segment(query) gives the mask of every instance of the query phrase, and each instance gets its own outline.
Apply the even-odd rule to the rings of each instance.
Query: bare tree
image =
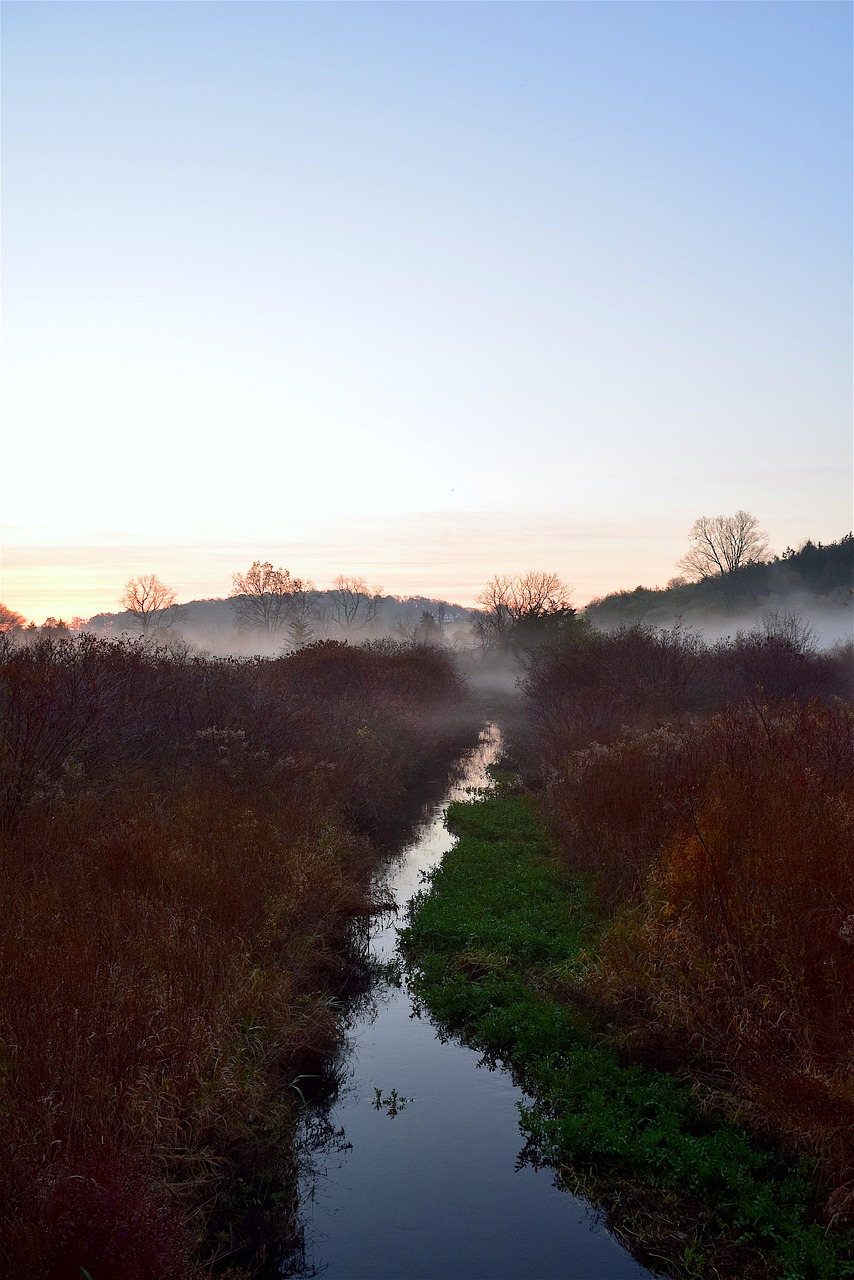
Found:
[[[545,571],[530,571],[520,575],[494,577],[475,599],[482,611],[474,623],[476,633],[485,648],[505,648],[524,631],[526,639],[532,640],[537,631],[542,631],[548,622],[553,628],[575,618],[575,611],[570,602],[571,591],[557,574]]]
[[[552,616],[569,608],[570,590],[556,574],[543,571],[530,571],[524,574],[516,576],[512,581],[512,588],[507,603],[516,622],[526,619]]]
[[[0,634],[5,634],[14,632],[22,628],[26,625],[26,620],[24,616],[16,611],[0,603]]]
[[[281,568],[274,568],[271,562],[261,562],[256,559],[246,573],[235,573],[232,577],[233,586],[230,595],[238,625],[245,630],[257,631],[273,637],[285,626],[291,616],[294,595],[304,589],[300,579],[292,578],[288,570]]]
[[[175,604],[176,598],[175,591],[163,584],[153,573],[128,579],[119,602],[134,618],[141,629],[143,638],[147,639],[154,632],[171,625],[174,616],[171,612]]]
[[[339,575],[334,581],[333,588],[329,594],[334,614],[339,626],[346,630],[363,629],[376,617],[382,596],[382,586],[377,585],[370,589],[363,577]]]
[[[719,577],[724,578],[751,564],[761,563],[767,558],[768,542],[766,533],[760,529],[758,519],[746,511],[739,510],[732,516],[701,517],[694,524],[689,535],[691,543],[689,550],[676,564],[693,580]]]
[[[502,647],[513,626],[512,602],[513,598],[513,577],[495,576],[476,597],[476,602],[481,608],[481,612],[474,620],[474,630],[484,648]]]
[[[322,619],[318,593],[313,582],[309,580],[292,579],[293,586],[290,608],[285,626],[288,638],[295,649],[303,648],[317,639],[322,626]]]

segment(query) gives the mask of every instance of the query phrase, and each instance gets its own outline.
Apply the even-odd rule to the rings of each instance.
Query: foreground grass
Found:
[[[558,1167],[567,1185],[608,1205],[616,1229],[650,1265],[678,1276],[839,1278],[854,1275],[854,1237],[829,1236],[813,1218],[814,1184],[810,1164],[789,1160],[757,1138],[703,1110],[702,1099],[683,1080],[619,1059],[601,1013],[573,1001],[602,925],[591,889],[582,878],[569,878],[552,853],[526,797],[499,791],[451,808],[447,823],[460,840],[412,905],[403,941],[413,966],[414,994],[446,1028],[509,1068],[535,1101],[521,1113],[531,1158]]]
[[[0,1274],[30,1280],[196,1280],[203,1275],[280,1274],[288,1241],[299,1247],[293,1138],[304,1081],[336,1045],[341,1023],[339,998],[359,966],[352,925],[374,909],[371,870],[383,846],[417,814],[418,803],[475,731],[450,657],[422,646],[320,644],[279,660],[218,660],[85,637],[0,645],[0,1023]]]

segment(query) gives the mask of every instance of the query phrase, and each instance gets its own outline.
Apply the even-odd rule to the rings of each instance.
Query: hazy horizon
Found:
[[[391,594],[420,594],[468,606],[493,574],[547,568],[574,588],[573,602],[672,578],[696,517],[749,509],[768,533],[772,550],[839,539],[852,528],[852,9],[837,3],[704,4],[43,4],[3,3],[4,468],[2,601],[32,619],[116,611],[127,578],[154,572],[184,600],[228,595],[232,575],[260,557],[326,587],[338,573],[362,575]]]

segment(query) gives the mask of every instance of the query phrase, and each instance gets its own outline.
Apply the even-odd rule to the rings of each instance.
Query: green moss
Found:
[[[634,1214],[637,1244],[679,1276],[742,1275],[832,1280],[854,1275],[851,1235],[830,1237],[812,1218],[813,1182],[808,1162],[793,1163],[757,1137],[702,1111],[687,1081],[620,1060],[601,1021],[552,995],[557,987],[582,981],[584,954],[594,948],[602,925],[591,886],[566,874],[556,860],[525,796],[510,794],[506,786],[476,800],[451,806],[447,823],[459,840],[431,877],[429,888],[413,899],[403,937],[415,997],[445,1029],[508,1067],[534,1101],[521,1112],[533,1159],[572,1170],[569,1177],[587,1193],[607,1195],[607,1186],[621,1186],[621,1200],[634,1211],[651,1188],[660,1191],[673,1224],[671,1233],[655,1231],[655,1248],[644,1237],[643,1214]]]

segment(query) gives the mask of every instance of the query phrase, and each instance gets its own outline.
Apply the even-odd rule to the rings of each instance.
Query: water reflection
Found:
[[[627,1280],[650,1275],[606,1231],[588,1204],[555,1187],[554,1171],[539,1169],[522,1142],[517,1104],[524,1098],[509,1074],[439,1031],[415,1010],[397,960],[396,914],[373,921],[364,958],[369,981],[348,1010],[346,1043],[337,1063],[337,1088],[315,1103],[301,1133],[302,1181],[302,1249],[283,1275],[323,1275],[340,1280],[474,1280],[548,1280],[569,1277]],[[434,806],[414,841],[381,869],[379,889],[400,911],[453,842],[442,821],[448,803],[487,783],[486,770],[500,748],[499,732],[489,725],[441,805]]]

